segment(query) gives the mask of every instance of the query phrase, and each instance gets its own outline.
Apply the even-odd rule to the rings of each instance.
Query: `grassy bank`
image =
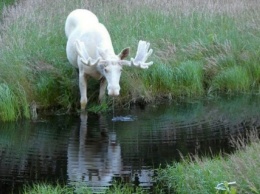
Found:
[[[169,193],[174,192],[185,194],[193,193],[195,194],[230,193],[249,193],[254,194],[260,193],[260,180],[259,176],[260,170],[260,159],[259,150],[260,148],[259,133],[256,131],[250,133],[247,139],[241,138],[237,140],[232,140],[234,146],[238,148],[237,152],[231,155],[220,156],[217,158],[200,158],[196,157],[191,160],[186,158],[182,163],[176,163],[170,164],[167,168],[159,170],[158,180],[162,182],[164,186],[168,188]],[[228,184],[234,182],[237,184],[232,184],[228,186]],[[249,146],[246,144],[250,142]]]
[[[151,59],[154,61],[154,65],[146,71],[132,68],[125,68],[122,77],[121,83],[122,89],[120,97],[115,100],[118,107],[131,102],[142,101],[150,102],[161,98],[178,99],[186,96],[191,97],[199,97],[207,95],[216,95],[220,93],[244,93],[251,92],[260,93],[260,68],[259,64],[260,50],[260,4],[255,0],[242,0],[238,2],[234,0],[227,2],[223,0],[213,1],[202,0],[198,1],[188,1],[146,0],[141,3],[128,0],[97,1],[93,0],[88,1],[80,0],[70,2],[63,0],[52,1],[48,0],[43,0],[36,2],[32,0],[26,0],[4,10],[2,16],[2,22],[0,28],[0,45],[5,45],[0,48],[0,119],[5,121],[17,119],[23,117],[30,118],[30,106],[34,104],[37,109],[53,109],[65,112],[75,110],[79,107],[79,94],[76,70],[70,66],[66,58],[65,50],[66,40],[64,33],[64,23],[69,12],[77,8],[87,8],[97,14],[101,21],[108,29],[111,35],[116,52],[127,46],[131,46],[131,56],[133,56],[137,46],[138,40],[143,39],[150,41],[155,52]],[[92,81],[89,87],[89,94],[90,102],[89,107],[95,104],[98,94],[98,82]],[[108,99],[107,104],[111,104],[111,99]]]

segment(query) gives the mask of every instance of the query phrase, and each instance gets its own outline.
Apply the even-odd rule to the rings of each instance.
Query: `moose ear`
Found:
[[[126,58],[129,54],[130,52],[130,48],[128,47],[124,49],[118,54],[118,57],[122,60]]]

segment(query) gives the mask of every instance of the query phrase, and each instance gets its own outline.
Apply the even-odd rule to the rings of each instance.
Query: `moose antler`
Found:
[[[83,42],[79,40],[76,40],[75,43],[76,49],[82,63],[88,66],[92,66],[98,64],[98,62],[99,62],[101,58],[100,57],[96,59],[92,59],[89,55],[87,51]]]
[[[138,46],[135,58],[131,58],[131,65],[132,65],[145,69],[149,67],[149,66],[153,64],[153,62],[146,62],[146,61],[151,54],[153,53],[153,49],[149,49],[150,45],[150,43],[145,41],[140,40],[138,44]]]

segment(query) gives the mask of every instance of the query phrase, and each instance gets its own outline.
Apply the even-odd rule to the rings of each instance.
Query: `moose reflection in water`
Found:
[[[147,186],[152,186],[151,173],[151,169],[142,169],[137,171],[128,166],[123,166],[123,163],[121,153],[121,146],[117,139],[115,131],[108,130],[107,119],[102,115],[98,115],[98,126],[95,128],[88,128],[88,115],[85,113],[81,113],[80,118],[81,118],[80,127],[74,130],[68,145],[68,168],[67,166],[69,182],[73,183],[75,182],[86,183],[88,187],[92,188],[93,192],[98,192],[104,190],[110,186],[114,179],[118,178],[127,181],[135,181],[135,184],[141,184]]]
[[[116,139],[116,133],[108,131],[105,125],[105,120],[102,115],[99,118],[100,131],[95,131],[92,129],[88,129],[87,124],[88,117],[86,113],[81,113],[80,118],[81,118],[79,130],[74,130],[73,135],[70,139],[68,147],[68,173],[69,181],[74,182],[85,182],[91,187],[95,190],[101,189],[110,185],[112,178],[114,174],[120,174],[122,168],[121,155],[121,148]]]
[[[195,153],[202,155],[209,155],[213,157],[221,152],[229,153],[234,150],[229,143],[230,136],[235,137],[239,134],[244,134],[248,130],[255,129],[260,130],[260,97],[247,95],[231,97],[175,104],[164,104],[148,106],[143,109],[136,107],[124,111],[116,110],[116,116],[134,115],[134,121],[122,122],[113,122],[113,115],[106,114],[100,115],[92,114],[48,116],[40,117],[34,121],[18,121],[14,123],[0,123],[0,193],[19,193],[25,184],[40,183],[69,183],[80,182],[91,187],[96,192],[106,189],[114,179],[121,179],[125,182],[131,182],[144,188],[150,189],[153,185],[152,178],[155,169],[180,159],[180,152],[184,156]]]

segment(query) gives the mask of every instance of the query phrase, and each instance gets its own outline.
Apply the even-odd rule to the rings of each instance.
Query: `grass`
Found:
[[[16,0],[4,0],[0,1],[0,14],[2,14],[2,10],[8,6],[8,5],[12,5],[15,1]]]
[[[46,184],[36,184],[31,187],[30,186],[26,186],[24,189],[23,194],[40,194],[38,193],[45,194],[73,194],[73,190],[72,189],[68,187],[64,187],[58,184],[59,185],[54,186]]]
[[[245,92],[250,91],[250,78],[247,71],[246,71],[245,67],[241,66],[235,66],[227,68],[227,69],[216,76],[214,78],[212,81],[213,82],[212,89],[213,90],[218,90],[229,93],[232,92]]]
[[[147,70],[143,70],[131,68],[125,68],[121,81],[122,91],[115,104],[119,106],[139,101],[152,102],[161,98],[176,99],[186,97],[202,97],[206,95],[217,95],[221,93],[239,93],[260,92],[260,69],[259,65],[260,41],[260,23],[259,18],[260,6],[257,2],[242,0],[238,2],[234,0],[227,2],[223,0],[213,1],[207,1],[203,0],[195,1],[182,0],[177,2],[164,0],[146,0],[141,3],[128,0],[121,1],[117,0],[97,2],[93,0],[88,1],[78,0],[72,3],[59,0],[52,2],[45,0],[36,3],[32,0],[25,0],[3,9],[3,2],[0,6],[2,13],[0,32],[0,44],[5,46],[0,48],[0,84],[6,84],[11,91],[10,96],[18,108],[11,114],[0,113],[0,120],[13,120],[31,116],[28,112],[31,103],[35,102],[39,110],[44,109],[68,112],[79,109],[79,94],[77,72],[67,61],[65,51],[66,39],[64,33],[64,23],[67,16],[71,11],[77,8],[87,8],[94,12],[109,30],[116,53],[126,47],[131,46],[131,57],[135,54],[137,43],[140,39],[150,41],[155,53],[151,57],[155,64]],[[94,108],[98,94],[98,83],[92,80],[89,86],[90,111],[100,108]],[[112,98],[107,98],[107,107],[112,104]],[[5,5],[10,5],[14,1],[4,1]],[[8,107],[0,107],[0,111],[8,110]],[[8,105],[2,101],[1,106]]]
[[[28,186],[24,187],[22,194],[40,194],[38,193],[45,194],[90,194],[95,193],[89,188],[81,184],[72,186],[62,186],[59,184],[55,185],[55,186],[44,183],[42,184],[35,184],[32,186]],[[130,194],[134,193],[139,194],[145,194],[148,192],[140,188],[136,188],[130,185],[124,184],[125,185],[117,184],[113,184],[110,189],[107,190],[103,192],[101,190],[101,193],[110,194]]]
[[[53,3],[42,2],[35,5],[33,1],[27,1],[10,8],[4,12],[3,19],[3,24],[1,27],[1,44],[6,46],[0,49],[1,60],[0,65],[1,70],[0,77],[0,81],[12,88],[22,88],[21,92],[15,91],[13,93],[18,109],[29,108],[31,102],[35,101],[39,108],[62,107],[67,110],[71,109],[77,95],[76,77],[76,71],[67,64],[66,57],[64,52],[66,40],[61,34],[64,34],[63,29],[63,22],[62,17],[66,18],[66,16],[56,12],[60,17],[52,17],[52,23],[45,19],[48,14],[48,6],[52,6],[53,11],[58,10],[59,4]],[[14,120],[23,117],[28,117],[28,113],[16,111],[15,117],[11,117],[7,120]],[[78,3],[73,6],[79,6]],[[2,109],[8,109],[7,106]]]
[[[1,84],[0,87],[0,106],[1,117],[4,121],[9,119],[14,119],[16,115],[17,109],[18,108],[16,103],[15,96],[14,97],[13,93],[8,86],[9,85],[3,84]]]
[[[216,188],[218,184],[232,182],[236,182],[236,184],[232,185],[233,189],[233,193],[260,193],[260,185],[259,170],[260,159],[259,152],[260,144],[257,130],[249,133],[248,138],[239,138],[238,140],[232,139],[233,144],[238,150],[234,154],[228,155],[221,155],[216,158],[200,158],[196,156],[189,159],[185,159],[180,163],[169,164],[165,169],[159,169],[158,181],[160,181],[168,188],[169,192],[184,193],[224,193]],[[249,141],[251,144],[247,145]],[[232,193],[229,191],[225,193]]]

